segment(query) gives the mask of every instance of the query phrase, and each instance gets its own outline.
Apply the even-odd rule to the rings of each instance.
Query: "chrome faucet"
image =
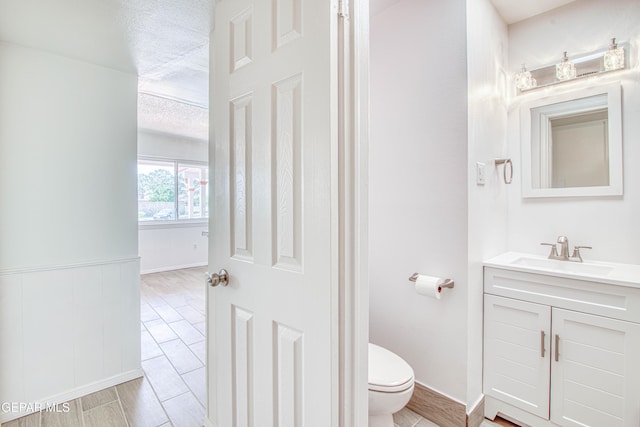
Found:
[[[560,246],[560,253],[558,258],[556,259],[560,259],[567,260],[569,257],[569,241],[567,237],[565,236],[559,236],[557,240],[557,242]]]
[[[583,260],[580,253],[580,249],[593,249],[589,246],[575,246],[573,253],[570,257],[569,254],[569,239],[565,236],[559,236],[557,240],[557,244],[553,243],[540,243],[543,245],[551,246],[551,251],[547,259],[553,259],[576,262],[583,262]],[[560,253],[558,254],[557,245],[558,243],[560,246]]]

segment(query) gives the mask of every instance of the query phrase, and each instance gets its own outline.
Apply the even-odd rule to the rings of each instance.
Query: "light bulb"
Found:
[[[576,71],[575,64],[569,60],[567,56],[567,52],[565,51],[561,62],[556,65],[556,78],[561,81],[573,79],[576,77]]]
[[[625,64],[624,53],[624,48],[617,45],[615,38],[612,38],[610,47],[608,51],[604,55],[604,67],[605,71],[615,70],[624,68]]]
[[[530,72],[526,70],[525,64],[523,64],[520,72],[516,73],[515,78],[515,84],[518,90],[526,90],[537,87],[536,79],[532,77]]]

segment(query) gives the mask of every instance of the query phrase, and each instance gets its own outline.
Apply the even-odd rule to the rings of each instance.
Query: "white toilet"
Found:
[[[392,414],[399,411],[410,401],[414,388],[414,372],[410,365],[396,354],[382,347],[369,343],[368,358],[368,390],[369,413],[368,422],[369,427],[394,427]]]

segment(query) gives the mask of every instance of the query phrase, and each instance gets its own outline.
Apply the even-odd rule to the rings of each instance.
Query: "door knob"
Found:
[[[215,287],[219,285],[226,286],[228,285],[229,276],[227,271],[224,269],[222,269],[217,273],[210,274],[205,272],[207,284],[213,287]]]

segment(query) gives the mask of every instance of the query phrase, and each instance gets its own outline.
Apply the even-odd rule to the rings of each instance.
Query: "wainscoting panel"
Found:
[[[0,272],[0,402],[19,403],[53,403],[65,401],[102,384],[112,383],[120,377],[130,379],[141,373],[140,356],[140,305],[139,258],[76,265]],[[17,418],[33,411],[28,409],[21,411],[6,410],[6,405],[0,412],[0,423]]]

